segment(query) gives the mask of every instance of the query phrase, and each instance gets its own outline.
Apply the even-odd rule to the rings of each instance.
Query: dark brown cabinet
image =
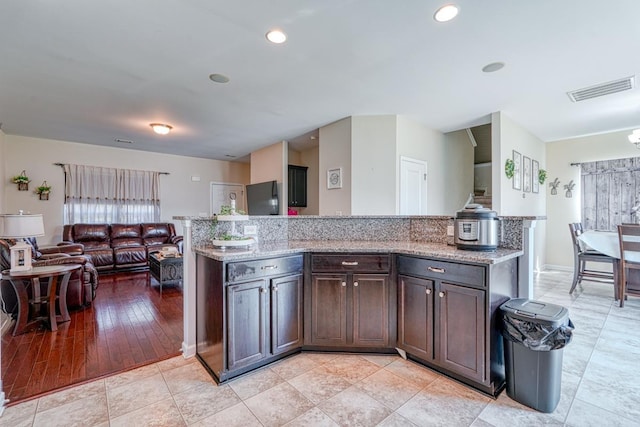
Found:
[[[398,280],[398,347],[408,354],[445,371],[492,394],[504,384],[504,371],[499,332],[499,323],[496,312],[499,305],[496,301],[503,301],[510,297],[505,295],[491,295],[488,284],[495,282],[495,287],[512,296],[515,289],[515,262],[510,262],[500,266],[485,266],[403,256],[397,256]]]
[[[307,207],[307,173],[308,167],[292,165],[288,165],[288,207]]]
[[[197,355],[218,381],[223,381],[270,362],[300,349],[303,343],[303,256],[298,255],[286,257],[223,263],[201,256],[197,257],[196,285],[197,305],[196,321]]]
[[[390,304],[389,255],[319,255],[313,254],[312,259],[312,271],[310,287],[310,334],[308,345],[323,347],[360,347],[383,348],[390,346]],[[376,273],[359,273],[371,271]]]

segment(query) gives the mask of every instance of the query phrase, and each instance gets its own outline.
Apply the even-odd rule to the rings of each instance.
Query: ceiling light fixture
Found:
[[[214,73],[209,75],[209,79],[217,83],[227,83],[230,81],[229,77],[226,76],[221,74]]]
[[[501,62],[496,62],[488,64],[482,68],[482,72],[489,73],[497,71],[501,69],[505,66],[505,63]]]
[[[434,19],[438,22],[445,22],[449,21],[453,19],[457,16],[459,12],[459,8],[455,5],[451,4],[443,6],[436,10],[434,15]]]
[[[266,33],[266,39],[273,43],[278,44],[284,43],[287,39],[286,35],[283,31],[275,29],[276,30],[270,30],[270,31]]]
[[[629,136],[628,134],[628,139],[630,143],[635,144],[636,148],[640,149],[640,129],[635,129]]]
[[[155,123],[151,123],[150,125],[154,132],[161,135],[166,135],[172,130],[172,126],[168,125],[169,124]]]

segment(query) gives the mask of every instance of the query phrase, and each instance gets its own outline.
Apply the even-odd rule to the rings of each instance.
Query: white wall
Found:
[[[434,197],[431,197],[432,205],[428,210],[429,215],[454,215],[456,211],[462,209],[469,196],[473,192],[474,180],[474,149],[465,130],[447,133],[429,143],[429,191]]]
[[[319,170],[319,147],[317,146],[300,152],[300,164],[308,167],[307,174],[307,208],[300,208],[299,213],[305,215],[319,215],[319,183],[320,179]]]
[[[284,190],[288,189],[288,142],[282,141],[252,152],[250,156],[250,181],[252,184],[275,180],[279,183],[278,187],[278,191],[280,198],[280,214],[285,215],[287,211],[288,199],[288,193]]]
[[[493,169],[492,180],[493,208],[502,216],[546,216],[546,190],[548,182],[540,186],[540,192],[536,194],[512,189],[512,180],[507,178],[504,172],[504,165],[506,160],[512,158],[512,151],[516,150],[522,155],[538,161],[540,169],[546,169],[546,144],[500,111],[492,114],[492,159]],[[546,225],[544,220],[539,220],[536,225],[534,231],[534,270],[541,270],[545,263],[546,231]]]
[[[628,130],[596,135],[569,139],[547,143],[546,150],[546,159],[548,182],[552,181],[557,177],[560,182],[557,195],[549,195],[550,190],[547,183],[547,239],[546,250],[547,254],[546,265],[552,267],[573,267],[573,251],[568,228],[568,223],[581,221],[581,197],[580,168],[576,166],[571,166],[570,163],[575,163],[636,157],[640,156],[640,151],[630,144],[627,137],[632,132]],[[566,198],[563,186],[571,180],[576,184],[572,198]]]
[[[6,173],[7,163],[5,135],[4,132],[0,129],[0,178],[4,178],[8,175]],[[6,179],[2,186],[0,184],[0,213],[8,213],[5,207],[6,183]]]
[[[383,115],[381,116],[353,116],[351,124],[351,215],[396,215],[396,171],[398,167],[396,151],[396,115]]]
[[[351,117],[349,117],[319,128],[319,179],[318,183],[319,201],[319,215],[351,215],[351,133]],[[342,189],[327,189],[327,169],[342,167]]]
[[[2,189],[5,193],[5,212],[16,212],[20,209],[44,215],[46,236],[38,239],[40,244],[55,243],[61,240],[63,223],[64,177],[62,168],[52,163],[81,164],[108,167],[169,172],[169,175],[162,175],[160,179],[161,201],[161,221],[176,223],[177,232],[182,235],[182,227],[179,221],[174,221],[171,217],[182,215],[195,216],[202,212],[209,212],[209,185],[211,181],[221,182],[248,183],[249,177],[249,166],[241,163],[204,159],[77,143],[45,139],[6,135],[3,159],[6,168],[3,174]],[[10,182],[11,177],[20,173],[24,169],[32,181],[28,191],[18,191],[16,185]],[[32,190],[45,180],[53,187],[48,201],[40,201],[37,195]],[[200,176],[200,182],[191,182],[191,176]]]

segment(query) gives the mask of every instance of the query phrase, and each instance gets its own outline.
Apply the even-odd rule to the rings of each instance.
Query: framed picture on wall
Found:
[[[525,155],[523,158],[523,192],[531,192],[532,177],[532,173],[531,168],[532,170],[531,159]]]
[[[539,182],[538,178],[539,170],[539,162],[535,160],[532,160],[532,193],[539,193]]]
[[[342,188],[342,168],[335,168],[331,169],[328,169],[327,174],[327,189],[337,189]]]
[[[522,189],[521,183],[522,169],[521,165],[522,161],[522,157],[520,153],[514,150],[513,149],[512,156],[514,166],[513,189],[520,190]]]

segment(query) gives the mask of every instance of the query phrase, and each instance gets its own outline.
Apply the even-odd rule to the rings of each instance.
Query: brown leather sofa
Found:
[[[82,255],[83,249],[82,245],[75,244],[61,244],[55,247],[47,248],[39,248],[36,239],[25,239],[32,247],[32,267],[72,264],[80,264],[84,268],[72,273],[69,279],[66,298],[68,308],[76,308],[90,305],[95,298],[99,281],[98,274],[89,257]],[[17,312],[17,299],[12,285],[7,281],[2,281],[1,286],[2,299],[4,303],[3,309],[9,313]],[[10,268],[10,248],[15,241],[0,239],[0,268],[4,270]]]
[[[73,224],[64,226],[62,238],[65,243],[81,243],[84,247],[84,254],[90,256],[96,269],[101,272],[148,267],[148,256],[150,252],[159,251],[162,247],[174,246],[182,253],[182,243],[183,237],[176,235],[174,223],[142,223],[140,224]]]

